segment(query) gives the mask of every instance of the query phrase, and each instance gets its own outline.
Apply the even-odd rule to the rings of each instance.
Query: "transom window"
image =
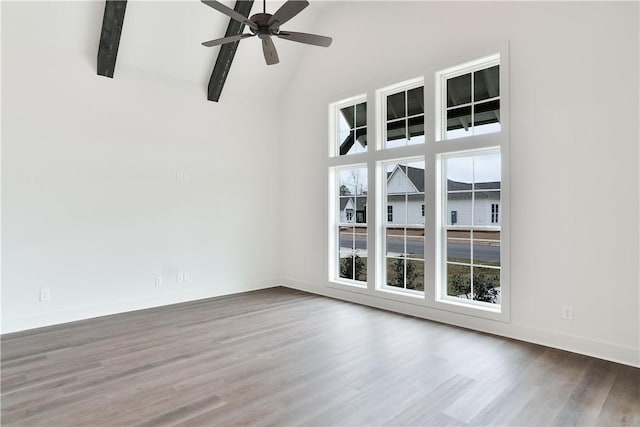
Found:
[[[367,105],[365,101],[351,105],[345,106],[339,109],[338,122],[339,132],[339,145],[338,149],[340,155],[346,155],[365,152],[367,151]]]
[[[450,139],[501,131],[500,118],[500,72],[499,55],[483,59],[442,71],[438,75],[441,83],[440,106],[438,113],[441,121],[440,125],[441,131],[440,139]]]
[[[386,116],[385,139],[385,148],[390,148],[416,144],[421,144],[425,142],[424,113],[424,87],[421,85],[410,89],[404,89],[398,92],[386,95]]]

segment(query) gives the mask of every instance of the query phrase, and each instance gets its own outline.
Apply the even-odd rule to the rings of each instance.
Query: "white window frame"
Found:
[[[394,150],[404,148],[409,145],[387,148],[384,146],[387,138],[387,107],[386,98],[391,95],[417,88],[425,85],[425,81],[424,77],[418,77],[395,84],[390,85],[384,88],[377,90],[375,99],[376,111],[375,119],[376,133],[379,137],[376,144],[376,150]],[[425,96],[424,121],[425,144],[429,130],[428,124],[429,124],[427,105],[427,99]],[[423,144],[412,144],[422,146]],[[409,117],[406,115],[405,120]],[[405,104],[407,102],[405,98]]]
[[[510,279],[509,242],[510,237],[509,126],[509,69],[508,44],[503,44],[472,56],[480,59],[468,62],[470,55],[449,56],[447,63],[421,70],[425,77],[414,78],[329,105],[329,156],[327,164],[330,178],[327,195],[329,202],[329,263],[329,279],[327,286],[386,300],[393,300],[418,306],[503,322],[510,322]],[[447,301],[438,297],[438,291],[444,288],[441,277],[442,269],[442,224],[447,222],[443,216],[442,157],[453,153],[468,154],[482,151],[487,149],[499,150],[501,154],[501,195],[500,206],[501,238],[501,302],[500,309],[457,301]],[[385,281],[383,265],[385,254],[383,231],[387,213],[384,207],[384,194],[383,163],[402,159],[425,157],[425,289],[422,295],[410,295],[405,292],[382,291],[379,285]],[[334,168],[344,166],[365,166],[368,172],[368,216],[367,221],[368,241],[367,288],[348,285],[335,280],[335,261],[332,257],[332,248],[336,247],[335,219],[337,202]],[[446,129],[441,108],[443,93],[445,89],[443,75],[457,71],[463,75],[472,65],[481,69],[498,63],[487,63],[488,60],[498,61],[500,66],[500,131],[451,139],[442,139],[442,128]],[[425,143],[384,149],[386,127],[386,95],[420,85],[424,85],[425,115]],[[339,156],[336,124],[340,108],[367,100],[367,124],[368,152]]]
[[[473,126],[471,134],[454,138],[447,138],[446,134],[447,132],[447,80],[463,75],[471,73],[498,65],[501,65],[501,55],[497,53],[442,70],[436,73],[436,100],[437,104],[435,112],[435,129],[437,141],[442,141],[460,138],[467,138],[473,136],[478,136],[481,134],[475,134],[475,126]],[[472,73],[471,86],[472,101],[470,101],[472,121],[474,116],[474,108],[477,103],[473,99],[473,75]],[[497,99],[502,99],[502,90]],[[499,124],[502,126],[502,117]],[[484,100],[479,103],[484,103]]]
[[[350,287],[363,288],[367,288],[367,282],[358,281],[341,277],[338,272],[340,251],[339,244],[340,227],[355,227],[359,226],[367,228],[367,236],[369,236],[369,222],[357,223],[355,208],[353,222],[340,222],[339,196],[339,181],[338,176],[341,171],[361,168],[362,169],[367,169],[367,164],[356,163],[342,166],[337,166],[330,169],[330,186],[333,197],[333,203],[329,203],[330,207],[330,219],[329,223],[331,228],[329,240],[330,244],[329,249],[329,281]],[[370,242],[369,237],[367,237],[367,278],[369,278],[369,252]],[[367,193],[367,211],[369,211],[368,207],[371,206],[369,199],[369,195]],[[353,198],[357,198],[356,194]]]
[[[377,234],[380,245],[379,256],[374,260],[378,266],[375,287],[375,289],[379,292],[388,294],[413,298],[424,299],[424,291],[419,291],[387,286],[387,263],[386,246],[387,230],[389,223],[387,216],[385,220],[380,223],[380,229]],[[424,156],[417,156],[415,157],[391,158],[378,162],[377,169],[379,175],[376,180],[383,196],[378,198],[380,205],[377,210],[387,212],[384,208],[387,204],[387,185],[386,166],[391,163],[412,163],[418,161],[424,161]],[[403,227],[408,228],[410,227],[414,228],[421,224],[413,224],[405,223]],[[426,276],[424,273],[423,282],[427,287]],[[394,150],[401,147],[395,147],[387,150]],[[422,229],[426,231],[425,225],[423,222]],[[403,225],[399,224],[394,227],[401,227]],[[424,243],[426,248],[426,240]]]
[[[439,245],[437,253],[437,276],[436,301],[442,303],[482,310],[493,313],[501,314],[502,308],[502,286],[501,289],[501,300],[500,304],[489,303],[480,301],[468,300],[448,296],[446,291],[447,283],[447,231],[454,229],[467,229],[475,231],[480,231],[485,230],[502,232],[502,227],[499,225],[477,225],[472,223],[469,225],[448,225],[447,192],[447,172],[443,164],[446,159],[461,157],[467,157],[479,155],[498,154],[502,155],[499,148],[482,148],[475,150],[440,154],[438,157],[439,168],[441,172],[440,177],[440,200],[436,201],[440,213],[437,223],[437,230]],[[471,247],[470,250],[473,251],[473,239],[470,243]],[[501,286],[502,284],[502,266],[500,266],[501,276]],[[475,190],[471,195],[475,198]],[[474,199],[472,198],[471,204],[474,205]],[[502,245],[501,247],[501,257],[502,255]]]

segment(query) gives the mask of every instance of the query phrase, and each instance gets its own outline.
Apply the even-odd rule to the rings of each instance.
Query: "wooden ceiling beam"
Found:
[[[111,78],[113,78],[117,54],[119,46],[127,2],[127,0],[106,0],[97,59],[97,74]]]
[[[226,44],[221,46],[214,68],[211,75],[208,87],[208,101],[218,102],[227,77],[237,49],[239,41]],[[255,0],[238,0],[235,4],[234,10],[245,17],[249,17],[250,12]],[[245,25],[231,18],[224,37],[227,37],[242,34],[245,27]]]

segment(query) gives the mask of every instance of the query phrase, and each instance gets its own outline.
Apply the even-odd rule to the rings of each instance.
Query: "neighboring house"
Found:
[[[386,219],[388,224],[424,224],[425,219],[424,190],[424,169],[409,167],[402,165],[397,165],[392,171],[387,173],[387,206]]]
[[[501,221],[500,196],[500,182],[475,183],[475,193],[472,193],[472,184],[449,180],[447,184],[448,193],[447,214],[447,224],[454,225],[471,225],[472,194],[475,194],[475,225],[500,225]],[[387,204],[386,221],[390,224],[424,224],[425,220],[424,187],[424,169],[397,165],[393,171],[387,173]],[[347,195],[340,198],[340,223],[366,223],[367,195],[356,197]]]
[[[353,196],[340,197],[340,223],[366,223],[367,195],[357,197]]]
[[[474,194],[475,214],[474,225],[500,225],[502,216],[500,198],[501,182],[483,182],[475,183],[474,193],[471,192],[472,188],[472,184],[449,180],[447,184],[448,192],[447,215],[447,224],[452,225],[471,225],[472,201],[472,194]]]

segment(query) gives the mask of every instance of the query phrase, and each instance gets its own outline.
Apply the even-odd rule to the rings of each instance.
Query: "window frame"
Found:
[[[332,183],[334,173],[329,173],[329,190],[327,195],[329,202],[329,263],[329,287],[365,295],[374,299],[367,300],[374,304],[375,299],[398,302],[451,313],[503,322],[510,322],[510,241],[509,122],[509,45],[505,43],[473,54],[448,54],[446,61],[440,62],[440,66],[422,68],[420,74],[425,77],[413,78],[377,89],[373,88],[364,94],[349,98],[329,105],[329,157],[327,163],[329,172],[340,166],[366,165],[368,173],[368,243],[367,284],[366,288],[347,285],[332,280],[331,271],[336,271],[331,262],[331,249],[334,242],[331,215],[334,215],[335,189]],[[499,149],[501,154],[501,196],[500,203],[501,241],[501,299],[500,311],[454,301],[444,301],[438,298],[437,292],[443,288],[440,276],[442,269],[442,241],[441,224],[446,220],[442,213],[442,154],[479,152],[486,149]],[[385,255],[383,232],[387,212],[384,206],[383,162],[423,156],[425,163],[425,215],[424,219],[425,235],[425,289],[423,294],[418,296],[390,290],[381,290],[379,286],[385,279],[382,265]],[[482,64],[488,58],[499,58],[500,72],[500,131],[496,132],[449,139],[442,139],[442,115],[439,110],[443,90],[442,79],[443,71],[450,72],[458,67],[463,75],[463,67]],[[386,94],[392,94],[411,86],[424,86],[425,143],[384,149],[386,125]],[[368,152],[339,156],[337,152],[337,132],[335,125],[340,108],[350,103],[357,103],[367,100],[367,128]],[[469,62],[470,57],[479,59]]]
[[[429,131],[427,126],[428,120],[428,113],[426,92],[423,88],[424,104],[423,112],[424,124],[424,142],[415,144],[407,144],[403,146],[393,147],[385,147],[387,132],[387,104],[386,99],[388,96],[418,88],[419,86],[425,87],[425,81],[424,77],[417,77],[387,86],[376,90],[375,101],[375,118],[376,136],[377,134],[375,149],[379,151],[402,149],[411,146],[422,146],[427,143]],[[409,116],[405,110],[406,115],[403,118],[395,120],[407,120],[418,115]],[[405,98],[405,107],[408,101]]]
[[[447,102],[447,81],[456,77],[471,73],[471,102],[455,107],[456,109],[468,104],[471,108],[471,116],[473,121],[475,105],[488,102],[490,100],[475,101],[473,89],[474,85],[473,77],[475,72],[498,65],[499,65],[502,72],[501,53],[496,53],[444,69],[436,72],[436,85],[435,98],[436,102],[435,117],[435,127],[436,141],[448,141],[463,138],[476,137],[484,134],[475,134],[475,124],[471,134],[452,138],[447,138]],[[502,101],[502,77],[500,77],[500,85],[501,91],[497,98]],[[503,130],[489,133],[488,134],[499,133]],[[502,118],[501,116],[500,123],[502,129]],[[502,110],[502,102],[499,109]]]
[[[387,232],[388,228],[405,228],[403,244],[406,245],[407,241],[406,229],[419,229],[419,223],[408,223],[408,211],[405,211],[405,223],[389,224],[393,220],[381,221],[378,232],[380,247],[379,255],[376,259],[378,265],[375,285],[375,289],[379,292],[395,295],[424,299],[424,290],[420,291],[406,288],[398,288],[387,285],[387,267],[388,257],[386,252]],[[405,163],[405,165],[417,162],[422,162],[426,165],[423,154],[422,156],[406,157],[399,158],[393,157],[378,162],[377,167],[378,176],[377,182],[382,195],[379,199],[379,205],[377,210],[384,211],[384,206],[391,207],[388,204],[387,178],[386,169],[389,164],[396,164]],[[423,222],[421,230],[424,230],[425,238],[423,238],[423,261],[426,266],[426,227]],[[410,258],[405,256],[405,261],[419,261],[419,258]],[[423,273],[423,282],[426,286],[427,275]],[[426,191],[423,192],[423,203],[426,198]],[[396,259],[402,259],[402,257],[390,257]],[[407,268],[405,263],[405,273]]]

